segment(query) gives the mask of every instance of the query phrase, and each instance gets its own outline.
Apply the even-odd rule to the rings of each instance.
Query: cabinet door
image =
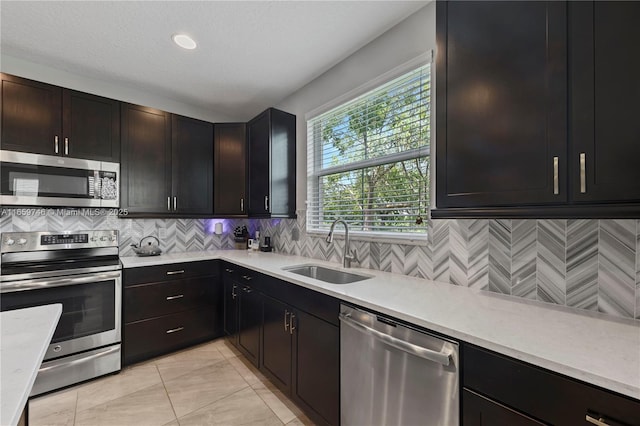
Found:
[[[1,149],[41,154],[60,155],[62,147],[62,119],[61,114],[62,88],[14,76],[3,73],[1,93]]]
[[[295,315],[291,307],[275,299],[265,296],[263,296],[263,305],[262,354],[261,370],[279,387],[287,394],[290,394],[291,384],[292,362],[292,332],[290,328],[291,315]]]
[[[271,120],[271,173],[269,209],[271,216],[288,217],[295,217],[296,165],[295,161],[296,153],[296,116],[273,108],[270,110]]]
[[[172,115],[172,122],[172,212],[199,215],[211,215],[213,211],[213,127],[211,123],[176,115]]]
[[[225,267],[222,277],[223,277],[224,293],[224,330],[226,335],[229,336],[232,343],[237,347],[238,319],[238,294],[240,290],[238,285],[232,277],[233,270],[231,268]]]
[[[638,77],[640,73],[640,58],[635,54],[640,36],[640,2],[599,1],[595,2],[569,2],[570,41],[570,80],[572,85],[571,134],[572,151],[570,160],[573,200],[587,202],[640,201],[640,168],[637,163],[640,153],[640,113]]]
[[[171,205],[170,195],[171,175],[171,128],[170,115],[162,111],[130,104],[122,104],[122,119],[121,206],[131,213],[169,213]]]
[[[543,425],[543,424],[531,418],[467,389],[463,389],[462,394],[462,426],[510,426],[514,425],[527,426]]]
[[[271,177],[270,172],[270,132],[269,117],[268,110],[248,123],[247,127],[249,143],[249,186],[249,195],[250,199],[249,210],[249,216],[269,216],[269,202]]]
[[[566,4],[562,2],[456,2],[437,2],[437,37],[438,41],[437,74],[437,154],[436,163],[437,207],[471,207],[561,203],[567,200],[566,88]]]
[[[257,367],[259,367],[260,349],[260,340],[262,317],[262,299],[259,293],[246,285],[242,285],[238,293],[239,297],[238,313],[238,349]]]
[[[297,311],[293,320],[294,328],[294,368],[293,399],[304,407],[313,420],[322,424],[338,425],[340,414],[340,341],[339,328],[302,311]]]
[[[246,153],[246,125],[242,123],[214,124],[214,211],[215,215],[238,215],[243,216],[247,215],[248,202],[246,198],[246,164],[247,160]]]
[[[120,102],[114,100],[80,92],[64,89],[63,94],[63,138],[61,142],[61,149],[64,155],[69,157],[90,159],[99,161],[120,162]]]

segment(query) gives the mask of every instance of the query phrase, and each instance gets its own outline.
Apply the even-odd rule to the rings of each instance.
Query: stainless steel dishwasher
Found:
[[[341,422],[342,426],[387,425],[454,426],[459,424],[459,370],[458,344],[398,323],[393,320],[345,305],[341,305],[340,319],[341,323]]]

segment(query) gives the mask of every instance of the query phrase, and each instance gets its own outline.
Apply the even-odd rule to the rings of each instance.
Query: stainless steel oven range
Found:
[[[0,247],[1,258],[0,269],[0,303],[2,311],[55,303],[61,303],[63,307],[62,314],[34,385],[31,397],[40,394],[106,374],[119,371],[121,367],[121,297],[122,293],[121,268],[118,256],[118,234],[114,229],[101,231],[53,232],[16,232],[2,233]]]

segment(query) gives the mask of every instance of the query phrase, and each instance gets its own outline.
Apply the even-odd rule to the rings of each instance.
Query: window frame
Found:
[[[358,170],[369,167],[426,157],[429,164],[430,183],[429,192],[429,203],[424,219],[426,228],[434,198],[434,177],[433,168],[435,164],[433,153],[435,130],[434,124],[435,110],[435,69],[432,64],[433,52],[431,50],[381,75],[309,112],[305,116],[307,131],[307,198],[306,221],[305,226],[307,234],[314,236],[325,236],[327,231],[310,227],[312,222],[308,205],[314,194],[318,194],[318,204],[320,205],[319,181],[321,177],[337,173]],[[315,158],[322,154],[322,143],[317,143],[317,138],[309,139],[309,121],[358,98],[422,66],[430,66],[430,106],[429,123],[430,129],[429,142],[427,146],[371,159],[363,160],[327,168],[315,170]],[[350,230],[350,237],[355,240],[408,244],[409,245],[425,245],[428,237],[427,232],[395,232]],[[338,238],[343,238],[344,232],[341,227],[336,229]],[[318,135],[317,130],[313,135]]]

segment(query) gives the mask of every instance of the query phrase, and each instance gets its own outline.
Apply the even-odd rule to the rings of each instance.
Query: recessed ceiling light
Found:
[[[179,46],[185,49],[187,49],[191,50],[196,48],[196,43],[192,38],[185,34],[174,34],[172,37],[173,41]]]

